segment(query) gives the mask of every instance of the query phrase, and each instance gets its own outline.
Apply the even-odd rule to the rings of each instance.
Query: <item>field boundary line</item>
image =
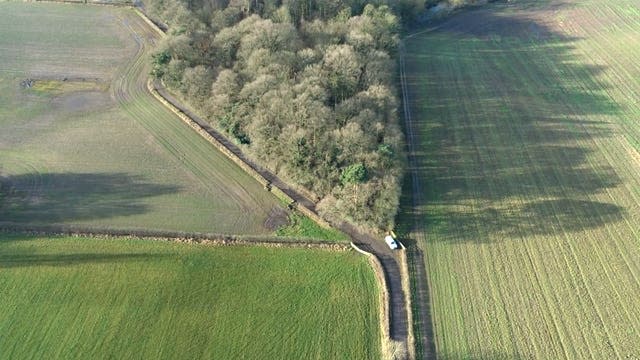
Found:
[[[87,1],[83,0],[79,1],[67,0],[27,0],[24,2],[39,3],[54,3],[59,4],[82,5],[94,5],[99,6],[122,7],[133,7],[135,6],[132,1],[122,2],[95,1],[89,0]]]
[[[156,99],[188,125],[200,135],[250,175],[262,185],[266,187],[269,186],[269,181],[249,165],[243,161],[198,124],[190,117],[181,110],[175,106],[167,99],[159,93],[153,83],[153,81],[150,77],[147,82],[147,89]],[[282,200],[290,200],[286,198]]]
[[[406,310],[412,314],[409,327],[419,326],[420,332],[420,342],[421,356],[427,359],[437,359],[437,345],[435,339],[435,333],[430,302],[431,295],[431,288],[428,281],[426,261],[425,256],[420,256],[421,250],[417,249],[406,249],[411,258],[411,262],[418,272],[425,275],[424,281],[416,281],[416,278],[407,280],[413,282],[415,293],[408,292],[407,297],[417,297],[418,315],[420,319],[414,319],[412,310]],[[403,115],[407,141],[408,157],[412,187],[411,206],[415,209],[421,201],[420,182],[417,170],[415,143],[415,137],[410,107],[409,92],[406,75],[405,39],[409,39],[417,35],[431,32],[440,28],[438,26],[408,35],[400,41],[398,48],[399,62],[399,68],[403,109]],[[426,238],[426,228],[424,224],[418,217],[414,216],[413,229],[422,231]],[[407,275],[409,274],[408,256],[405,255]],[[417,353],[417,340],[415,340],[413,350]],[[409,291],[412,285],[409,283]]]
[[[137,230],[120,230],[114,229],[110,230],[88,229],[66,226],[35,226],[31,227],[23,226],[0,226],[0,233],[12,233],[43,236],[64,236],[93,238],[140,239],[166,241],[185,243],[203,244],[215,246],[251,246],[274,247],[306,248],[325,249],[339,251],[347,251],[352,248],[345,242],[324,242],[311,239],[297,238],[291,241],[283,241],[283,237],[255,236],[242,236],[204,233],[190,233],[163,231]]]
[[[152,28],[159,34],[161,38],[164,38],[167,34],[139,7],[134,5],[133,5],[131,6],[138,15]]]
[[[406,247],[400,243],[401,249],[399,252],[399,264],[401,276],[400,277],[405,300],[406,314],[408,323],[407,332],[407,343],[408,359],[417,359],[416,348],[416,342],[413,324],[413,314],[410,278]]]

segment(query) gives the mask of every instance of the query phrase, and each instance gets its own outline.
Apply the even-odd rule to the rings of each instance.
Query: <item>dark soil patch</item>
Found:
[[[280,228],[289,224],[289,219],[287,211],[282,208],[278,207],[273,207],[270,212],[264,224],[265,228],[274,231]]]
[[[79,92],[61,96],[53,100],[54,106],[59,108],[66,112],[87,112],[102,109],[108,106],[112,103],[109,94],[107,93],[96,91],[90,91],[86,92]]]
[[[30,88],[35,84],[35,80],[33,79],[27,78],[29,79],[25,79],[20,82],[20,87],[24,89],[26,89]]]

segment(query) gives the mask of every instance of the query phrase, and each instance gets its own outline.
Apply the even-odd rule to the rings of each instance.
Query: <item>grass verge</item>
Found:
[[[284,237],[299,237],[340,242],[344,242],[349,241],[349,237],[342,232],[334,228],[327,229],[320,226],[315,222],[309,218],[295,211],[292,211],[289,216],[289,224],[278,229],[277,228],[276,235]]]

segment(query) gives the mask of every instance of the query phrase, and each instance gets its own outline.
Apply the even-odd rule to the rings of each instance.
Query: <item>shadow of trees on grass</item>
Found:
[[[141,177],[120,173],[42,173],[36,174],[14,175],[0,178],[0,224],[4,223],[46,225],[141,214],[148,211],[148,205],[144,204],[145,199],[178,192],[180,188],[176,186],[150,183]]]
[[[416,190],[410,176],[404,187],[399,226],[407,230],[417,225],[431,234],[430,241],[492,241],[511,237],[556,234],[596,228],[622,220],[625,209],[615,204],[598,201],[592,196],[618,186],[621,182],[614,169],[602,162],[594,163],[595,142],[615,135],[608,123],[601,119],[619,113],[619,106],[606,95],[608,84],[603,84],[598,75],[606,68],[590,64],[574,49],[577,39],[566,36],[552,27],[553,12],[566,5],[562,2],[529,8],[526,1],[521,4],[503,4],[463,13],[443,22],[436,31],[415,37],[407,42],[407,74],[413,120],[415,150],[410,161],[410,171],[418,175],[420,188]]]
[[[605,66],[589,64],[576,49],[577,40],[554,28],[555,12],[572,5],[565,1],[523,1],[493,4],[453,16],[431,27],[437,29],[406,40],[406,74],[412,120],[407,135],[413,146],[410,150],[409,172],[404,183],[398,220],[398,232],[411,235],[402,239],[408,250],[414,302],[430,307],[430,277],[425,268],[425,243],[472,244],[505,241],[531,241],[533,236],[549,236],[595,229],[621,221],[627,211],[617,204],[605,202],[603,194],[622,183],[614,168],[603,161],[596,144],[616,135],[607,120],[620,112],[620,107],[606,93],[610,86],[599,80]],[[516,360],[524,357],[493,352],[490,346],[482,353],[456,353],[459,349],[436,349],[431,311],[414,311],[414,327],[417,339],[427,338],[418,349],[419,357],[446,359],[493,359]]]

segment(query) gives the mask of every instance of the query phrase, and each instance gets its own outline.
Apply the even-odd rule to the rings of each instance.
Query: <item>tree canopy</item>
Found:
[[[392,228],[397,211],[404,163],[404,144],[397,113],[399,103],[395,83],[395,53],[399,40],[400,21],[397,14],[424,6],[424,1],[411,0],[393,1],[335,0],[148,0],[147,8],[169,25],[168,36],[153,58],[153,75],[162,79],[167,86],[179,93],[214,126],[236,141],[247,154],[286,180],[315,194],[320,201],[318,208],[325,217],[335,220],[347,219],[364,226],[382,229]]]

